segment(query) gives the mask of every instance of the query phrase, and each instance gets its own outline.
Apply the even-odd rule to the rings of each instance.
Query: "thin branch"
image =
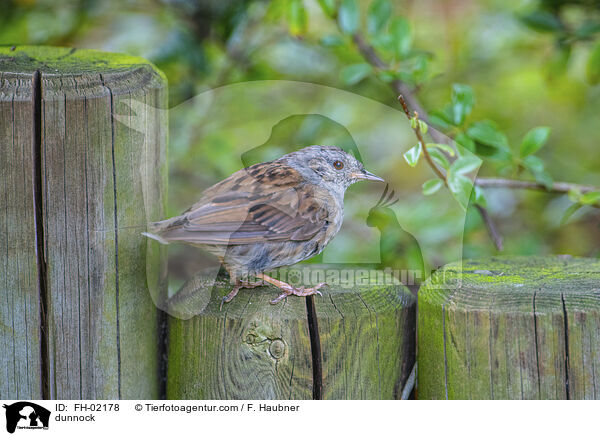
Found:
[[[424,156],[427,161],[429,165],[436,174],[444,183],[448,187],[446,176],[442,170],[437,167],[430,155],[425,142],[418,122],[419,118],[419,115],[417,111],[414,112],[414,117],[416,121],[415,126],[413,129],[421,146]],[[398,101],[400,102],[403,109],[408,119],[411,120],[411,115],[405,100],[401,93],[398,97]]]
[[[583,194],[594,191],[600,191],[597,187],[561,182],[555,182],[550,190],[540,183],[535,182],[495,178],[482,178],[476,177],[473,185],[485,188],[496,188],[527,189],[553,193],[567,193],[572,190],[577,190]],[[415,94],[415,90],[410,88],[407,84],[398,79],[391,81],[390,86],[399,95],[399,99],[407,116],[411,118],[407,103],[415,112],[415,116],[419,115],[423,121],[428,122],[429,118],[427,112],[420,103]],[[354,33],[352,39],[358,50],[366,61],[376,69],[386,70],[391,67],[380,58],[375,50],[363,37],[360,33]],[[501,251],[503,246],[502,239],[490,215],[485,208],[479,205],[475,205],[485,224],[489,234],[497,249]],[[423,153],[429,164],[439,178],[443,180],[445,185],[448,186],[442,171],[434,164],[425,146],[418,123],[415,132],[422,146]],[[448,137],[432,128],[429,134],[436,143],[448,143]],[[590,205],[594,207],[600,207],[599,205]]]
[[[480,214],[490,237],[498,251],[502,251],[503,247],[503,240],[488,211],[480,205],[476,204],[474,205]],[[445,186],[448,187],[447,179],[444,173],[433,161],[426,147],[418,121],[418,114],[416,111],[414,117],[416,120],[415,127],[413,129],[422,148],[424,156],[430,166],[439,178],[443,181]],[[410,111],[401,93],[398,98],[407,117],[411,120]]]
[[[554,182],[551,188],[548,189],[545,185],[532,181],[527,181],[499,178],[475,178],[475,184],[483,188],[497,188],[533,190],[543,192],[557,194],[563,194],[568,193],[571,191],[577,191],[583,194],[590,192],[599,192],[600,188],[588,185],[584,185],[562,182]],[[596,203],[587,205],[589,206],[600,209],[600,204]]]
[[[479,212],[484,222],[489,235],[499,252],[503,250],[503,238],[499,233],[496,227],[487,210],[479,204],[475,204],[475,206]]]
[[[600,191],[599,187],[562,182],[555,182],[550,189],[546,188],[543,184],[532,181],[527,181],[498,178],[491,178],[479,177],[475,180],[475,184],[483,188],[499,188],[520,189],[524,189],[542,191],[550,193],[567,193],[571,191],[578,191],[584,194],[588,192]]]
[[[410,88],[407,84],[398,79],[391,81],[390,86],[399,96],[398,98],[408,118],[411,118],[408,104],[415,112],[415,116],[419,115],[423,121],[428,122],[429,118],[427,112],[416,97],[414,90]],[[358,50],[366,61],[375,68],[384,70],[389,69],[389,65],[381,59],[372,46],[364,39],[360,33],[356,33],[351,37]],[[498,251],[502,251],[502,239],[491,217],[483,207],[479,206],[477,208]],[[418,139],[422,145],[422,149],[427,162],[439,178],[443,180],[444,184],[448,187],[445,175],[435,164],[428,152],[417,122],[417,128],[414,129]],[[434,142],[441,143],[448,143],[448,138],[443,134],[432,128],[429,133]]]
[[[417,98],[413,90],[405,83],[398,79],[391,81],[390,85],[396,93],[403,96],[411,109],[419,113],[422,120],[429,123],[428,114]],[[358,50],[366,61],[372,66],[381,70],[387,70],[391,67],[377,55],[373,47],[367,43],[360,33],[355,33],[352,38]],[[430,134],[435,143],[448,143],[448,138],[440,132],[431,129]]]

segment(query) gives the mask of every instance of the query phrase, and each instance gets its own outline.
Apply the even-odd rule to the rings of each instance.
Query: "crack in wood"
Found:
[[[444,366],[444,377],[445,395],[445,399],[448,400],[448,370],[447,347],[446,325],[445,321],[446,315],[446,307],[445,309],[446,302],[442,306],[442,320],[443,342]]]
[[[318,324],[318,319],[313,295],[309,295],[306,299],[307,316],[310,340],[312,360],[313,380],[313,400],[319,400],[323,399],[323,386],[322,363],[322,358],[321,347]]]
[[[43,215],[42,180],[42,112],[41,108],[42,98],[42,91],[41,72],[37,69],[32,76],[32,89],[33,137],[32,145],[33,167],[33,183],[34,213],[37,266],[38,286],[40,297],[40,341],[41,363],[41,389],[42,399],[50,399],[49,378],[49,349],[48,326],[48,298],[46,268],[45,252],[44,248],[45,242]]]
[[[165,400],[167,396],[167,378],[168,362],[167,358],[168,354],[168,317],[167,313],[159,309],[157,314],[158,332],[159,341],[157,350],[158,352],[158,375],[159,379],[158,392],[159,399]]]
[[[568,318],[567,313],[564,296],[564,293],[561,293],[561,299],[563,312],[564,328],[565,355],[564,365],[565,367],[565,379],[566,399],[569,400],[570,398],[569,373],[569,347],[568,324]]]
[[[534,330],[534,338],[536,366],[537,370],[538,392],[538,398],[541,399],[541,378],[540,374],[539,351],[539,345],[538,330],[537,321],[536,306],[536,302],[537,290],[535,290],[533,294],[532,301],[533,316]]]
[[[115,137],[114,114],[115,110],[114,103],[114,98],[112,89],[106,85],[103,75],[100,73],[101,84],[108,90],[110,98],[111,146],[112,169],[113,181],[114,207],[115,244],[115,289],[116,311],[116,339],[118,375],[118,399],[122,399],[121,390],[121,380],[122,376],[121,365],[120,328],[119,279],[118,237],[118,229],[117,188],[116,164],[115,157]]]

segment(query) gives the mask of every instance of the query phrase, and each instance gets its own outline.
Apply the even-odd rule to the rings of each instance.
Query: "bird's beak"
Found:
[[[362,170],[362,172],[357,173],[353,173],[352,176],[354,178],[364,180],[368,180],[384,182],[384,179],[366,170]]]

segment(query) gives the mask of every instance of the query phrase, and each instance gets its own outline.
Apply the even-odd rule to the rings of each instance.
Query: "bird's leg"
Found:
[[[242,287],[242,282],[238,280],[235,284],[232,290],[227,296],[223,297],[223,302],[230,302],[237,294]]]
[[[220,310],[222,309],[223,303],[228,303],[236,296],[240,289],[245,288],[253,288],[264,285],[262,281],[256,282],[243,281],[236,278],[234,286],[232,290],[228,295],[223,297],[222,302],[221,300]]]
[[[295,287],[289,284],[273,278],[264,274],[257,274],[256,277],[273,285],[281,289],[283,293],[273,300],[270,301],[271,304],[276,304],[285,298],[290,295],[294,295],[298,296],[303,297],[316,294],[322,295],[319,289],[328,284],[326,283],[320,283],[313,287],[309,288],[299,287]]]

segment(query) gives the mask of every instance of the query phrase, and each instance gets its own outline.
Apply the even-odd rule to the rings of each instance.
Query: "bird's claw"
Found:
[[[292,287],[285,289],[283,289],[283,293],[276,298],[270,301],[271,304],[276,304],[285,298],[291,295],[302,297],[313,295],[318,295],[322,296],[322,293],[318,290],[321,288],[329,285],[326,283],[320,283],[315,286],[310,288],[300,287]]]

